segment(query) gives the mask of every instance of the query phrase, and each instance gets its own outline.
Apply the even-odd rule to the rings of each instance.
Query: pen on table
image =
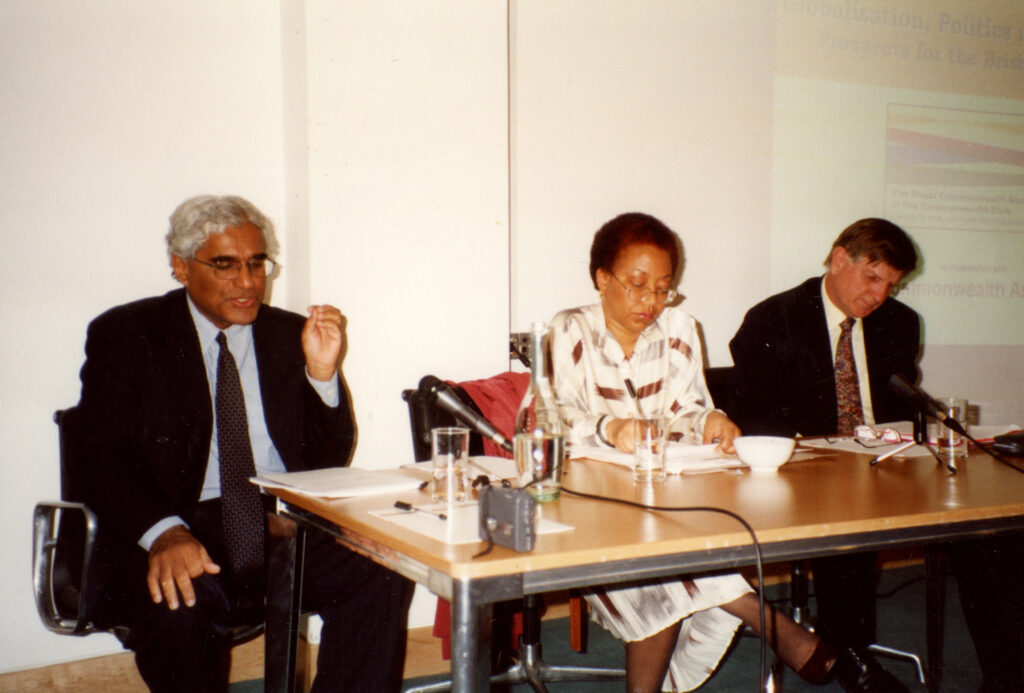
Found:
[[[415,511],[427,514],[441,520],[447,520],[447,514],[435,512],[421,507],[415,506],[410,503],[402,501],[396,501],[393,506],[404,511],[411,512]]]
[[[509,480],[499,478],[488,469],[475,461],[471,457],[467,457],[466,460],[470,466],[472,466],[481,471],[488,477],[489,481],[498,482],[504,487],[511,487],[511,484]]]
[[[914,440],[904,442],[904,443],[891,450],[884,454],[878,456],[871,460],[870,464],[873,465],[890,458],[916,444]]]

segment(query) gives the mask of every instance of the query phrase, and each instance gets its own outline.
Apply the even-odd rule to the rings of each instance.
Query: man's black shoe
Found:
[[[836,681],[849,693],[909,693],[909,689],[895,677],[881,666],[873,656],[864,650],[852,648],[845,648],[839,652],[836,662],[832,669]]]

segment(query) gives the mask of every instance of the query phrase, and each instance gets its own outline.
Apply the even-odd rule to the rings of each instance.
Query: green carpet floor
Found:
[[[878,607],[878,635],[880,643],[899,649],[917,653],[924,662],[926,642],[924,568],[920,566],[885,571],[880,579]],[[977,689],[981,676],[974,650],[965,626],[954,580],[947,576],[944,654],[941,691],[951,693],[971,693]],[[587,654],[576,653],[569,647],[568,618],[543,622],[543,659],[549,663],[623,667],[624,651],[621,643],[595,624],[590,623]],[[760,691],[758,677],[759,639],[740,635],[717,671],[699,690],[703,693],[746,691],[756,693]],[[619,693],[625,688],[622,681],[594,683],[552,683],[547,685],[551,693]],[[842,689],[836,682],[825,686],[811,686],[786,669],[780,689],[790,693],[840,693]],[[925,687],[917,683],[915,667],[909,662],[879,657],[880,661],[913,691],[924,691]],[[263,693],[263,680],[254,680],[231,684],[230,693]],[[403,688],[449,678],[442,675],[407,680]],[[785,600],[787,587],[768,589],[766,595],[770,600]],[[503,689],[509,693],[527,693],[531,690],[526,684]]]
[[[899,649],[915,652],[924,660],[926,639],[924,570],[922,566],[885,571],[880,581],[878,607],[878,635],[880,643]],[[962,615],[954,581],[947,576],[946,618],[942,691],[961,693],[975,691],[981,679],[977,661]],[[580,655],[569,648],[568,619],[544,621],[542,642],[544,660],[553,664],[577,664],[585,666],[624,666],[624,653],[622,644],[597,625],[590,623],[587,654]],[[760,690],[758,680],[759,639],[747,636],[738,636],[731,651],[717,671],[699,690],[703,693],[745,691],[756,693]],[[622,681],[593,683],[554,683],[547,685],[551,693],[619,693],[625,688]],[[787,669],[782,680],[782,690],[789,692],[839,693],[842,689],[836,682],[825,686],[811,686]],[[917,682],[915,667],[909,662],[880,657],[879,661],[914,691],[925,691]],[[405,687],[446,679],[447,675],[407,680]],[[784,599],[787,587],[768,589],[767,596],[771,599]],[[531,689],[524,684],[504,689],[510,693],[525,693]],[[247,689],[233,687],[231,693],[251,693]]]

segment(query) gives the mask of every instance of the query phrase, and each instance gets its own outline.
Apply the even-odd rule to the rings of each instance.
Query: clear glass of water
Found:
[[[515,451],[514,455],[519,476],[520,487],[525,488],[537,501],[542,502],[557,500],[561,492],[561,482],[565,461],[565,449],[564,436],[548,434],[540,435],[523,433],[515,435]]]
[[[634,481],[643,483],[664,481],[666,477],[665,464],[665,458],[666,438],[668,418],[659,416],[636,418],[633,423],[634,437]]]
[[[936,421],[929,425],[929,434],[935,438],[937,451],[942,458],[953,461],[967,458],[967,439],[941,422]],[[938,398],[938,402],[947,416],[959,423],[966,432],[968,424],[967,419],[968,401],[963,398]]]
[[[466,470],[468,454],[469,429],[462,427],[439,427],[431,430],[433,470],[432,501],[438,503],[447,503],[466,500]]]

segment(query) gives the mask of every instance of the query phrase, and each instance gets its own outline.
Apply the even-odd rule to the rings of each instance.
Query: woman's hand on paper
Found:
[[[733,439],[741,434],[739,427],[721,412],[713,411],[708,414],[704,424],[703,443],[717,443],[720,451],[727,454],[735,453],[735,448],[733,444]]]
[[[606,429],[606,434],[609,442],[613,444],[616,449],[622,452],[629,453],[634,452],[634,419],[613,419],[608,422]]]

